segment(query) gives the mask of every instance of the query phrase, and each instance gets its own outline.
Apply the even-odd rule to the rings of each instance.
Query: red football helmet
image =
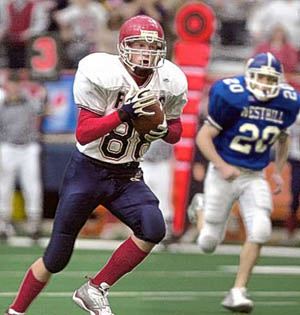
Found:
[[[120,57],[129,68],[134,71],[136,67],[144,69],[155,69],[162,66],[166,55],[166,43],[164,37],[164,32],[161,26],[157,21],[150,17],[145,15],[139,15],[131,18],[124,23],[120,29],[118,49]],[[134,60],[134,56],[139,56],[139,61]],[[145,46],[141,44],[145,42]]]

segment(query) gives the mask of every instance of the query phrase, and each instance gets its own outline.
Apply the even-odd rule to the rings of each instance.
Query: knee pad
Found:
[[[210,253],[214,252],[220,241],[213,236],[211,235],[204,235],[201,233],[198,238],[197,240],[197,244],[200,246],[201,250],[205,253]]]
[[[157,206],[153,207],[149,206],[144,208],[142,212],[141,217],[140,225],[137,231],[134,231],[136,236],[141,239],[145,241],[157,244],[165,237],[166,231],[166,225],[163,216],[161,212]]]
[[[254,243],[263,244],[269,241],[270,237],[271,237],[272,227],[270,216],[268,211],[260,210],[255,213],[253,218],[252,225],[249,231],[248,240]]]
[[[57,273],[64,269],[68,263],[71,257],[73,250],[76,236],[65,234],[58,234],[52,236],[51,240],[44,254],[43,259],[45,265],[48,271],[52,273]]]
[[[224,224],[215,224],[207,222],[205,222],[200,234],[197,240],[198,245],[199,245],[203,252],[207,253],[211,253],[215,251],[216,247],[222,242],[225,234],[224,229],[225,231]]]

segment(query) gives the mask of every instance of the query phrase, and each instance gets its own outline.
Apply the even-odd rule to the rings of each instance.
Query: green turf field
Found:
[[[113,287],[110,294],[110,300],[113,311],[117,315],[222,315],[231,313],[221,308],[220,303],[227,289],[231,287],[234,276],[234,269],[238,262],[238,256],[230,255],[215,255],[209,256],[198,254],[186,254],[159,252],[151,255],[135,272],[128,275]],[[300,265],[299,258],[281,257],[261,257],[257,271],[263,272],[254,273],[249,286],[251,295],[255,302],[254,315],[300,315]],[[72,302],[71,297],[73,290],[83,283],[85,275],[93,275],[106,260],[111,253],[107,251],[92,251],[76,250],[74,255],[67,269],[54,277],[44,292],[32,305],[26,314],[31,315],[74,315],[87,314],[80,309]],[[16,248],[0,245],[0,315],[2,314],[15,295],[17,288],[25,270],[38,255],[44,250],[38,247],[28,248]]]

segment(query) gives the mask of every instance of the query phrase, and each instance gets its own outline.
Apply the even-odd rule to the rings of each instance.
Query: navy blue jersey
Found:
[[[286,84],[282,85],[278,96],[266,102],[258,101],[246,88],[244,76],[240,76],[217,81],[210,90],[208,115],[207,121],[220,130],[219,135],[213,140],[217,151],[224,160],[230,164],[254,170],[261,170],[269,164],[270,160],[270,149],[279,136],[281,132],[285,131],[296,119],[300,106],[300,96],[292,87]]]

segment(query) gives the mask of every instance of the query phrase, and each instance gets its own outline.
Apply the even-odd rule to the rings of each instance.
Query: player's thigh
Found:
[[[96,207],[99,203],[90,196],[82,193],[74,193],[76,194],[64,195],[60,198],[55,217],[51,238],[43,257],[47,270],[53,273],[61,271],[68,263],[71,257],[77,235],[87,220],[90,214]]]
[[[75,240],[80,230],[83,226],[91,213],[100,203],[99,197],[97,195],[99,184],[99,177],[94,175],[95,169],[89,164],[72,157],[68,164],[60,192],[59,202],[56,211],[51,238],[43,257],[46,267],[50,272],[55,273],[61,271],[68,263],[73,251]],[[103,187],[107,187],[104,182]]]
[[[272,204],[272,196],[268,182],[262,177],[251,177],[248,182],[244,184],[243,192],[239,199],[240,205],[240,209],[243,220],[246,230],[248,240],[252,241],[256,243],[264,243],[268,241],[271,235],[271,213],[273,205]]]
[[[58,233],[64,233],[76,235],[79,231],[91,213],[101,202],[101,197],[104,196],[106,190],[110,189],[110,181],[107,177],[106,170],[98,169],[79,153],[75,152],[68,163],[65,172],[59,193],[59,202],[56,211],[54,226],[54,231]]]
[[[119,180],[118,186],[121,187],[122,192],[113,200],[106,204],[106,207],[117,217],[124,223],[132,229],[136,237],[149,242],[157,243],[161,241],[165,234],[165,224],[162,213],[159,208],[159,202],[157,198],[149,188],[142,180],[138,181],[127,181]]]
[[[225,225],[235,198],[233,183],[225,180],[221,177],[219,172],[211,165],[210,165],[207,172],[204,185],[204,222],[213,223],[223,224]]]
[[[202,250],[206,253],[212,253],[224,238],[226,225],[231,208],[235,198],[233,186],[233,183],[222,179],[218,171],[210,164],[207,173],[204,185],[204,196],[203,219],[201,231],[197,241]]]

